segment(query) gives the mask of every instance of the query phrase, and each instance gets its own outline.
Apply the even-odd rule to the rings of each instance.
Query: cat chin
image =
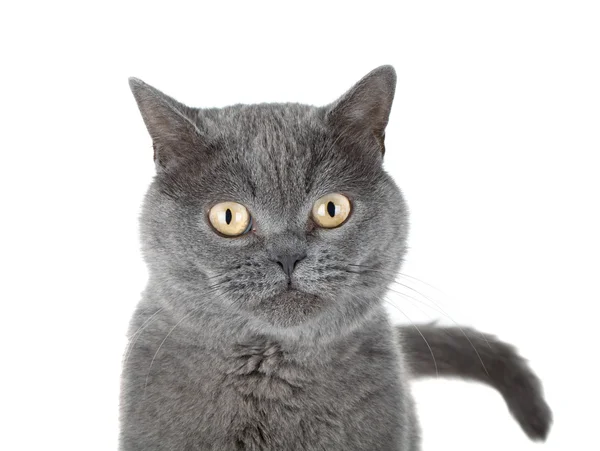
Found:
[[[325,300],[312,294],[295,289],[287,289],[278,294],[262,299],[252,307],[251,312],[260,319],[276,327],[292,327],[304,324],[312,320],[322,312],[325,306]]]

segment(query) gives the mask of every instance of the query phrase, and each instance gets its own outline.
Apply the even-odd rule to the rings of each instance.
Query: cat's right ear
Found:
[[[168,171],[182,162],[192,154],[200,151],[205,146],[203,137],[194,121],[195,110],[180,103],[151,86],[136,78],[129,78],[129,84],[153,143],[155,164],[158,171]]]

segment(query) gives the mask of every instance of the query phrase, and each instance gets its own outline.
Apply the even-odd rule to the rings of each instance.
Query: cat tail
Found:
[[[527,435],[533,440],[546,440],[552,421],[552,413],[544,398],[541,382],[513,346],[499,340],[495,337],[468,328],[448,327],[440,327],[433,324],[413,326],[398,326],[403,352],[411,370],[413,378],[418,378],[438,375],[442,377],[457,377],[482,382],[498,390],[505,400],[509,410]]]

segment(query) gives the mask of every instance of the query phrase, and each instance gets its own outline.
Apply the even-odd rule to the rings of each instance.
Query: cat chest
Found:
[[[152,438],[158,432],[162,440],[167,437],[181,444],[179,449],[208,450],[248,449],[252,450],[351,449],[378,449],[367,446],[348,446],[382,435],[381,424],[385,431],[395,430],[399,406],[398,399],[389,393],[400,393],[400,388],[389,383],[396,378],[390,356],[379,355],[377,359],[369,359],[361,352],[352,352],[339,356],[328,363],[319,360],[322,356],[315,354],[311,362],[303,363],[290,358],[275,344],[259,343],[241,346],[223,353],[208,352],[204,349],[180,348],[169,350],[156,359],[146,387],[146,394],[128,415],[131,422],[136,422],[145,435]],[[144,385],[148,372],[146,363],[142,377],[134,379]]]
[[[283,402],[307,395],[307,389],[316,385],[315,374],[298,364],[287,360],[277,345],[264,345],[260,346],[240,346],[225,360],[223,370],[223,389],[233,394],[254,398],[258,400]]]
[[[361,431],[355,420],[366,411],[380,411],[380,417],[394,411],[397,406],[389,404],[395,402],[389,397],[381,396],[382,391],[392,388],[383,386],[382,382],[386,377],[371,378],[366,375],[366,368],[354,359],[338,360],[334,364],[308,367],[289,360],[277,347],[257,348],[234,355],[228,361],[228,367],[223,376],[215,407],[234,405],[234,410],[224,412],[223,421],[219,426],[228,437],[236,440],[241,449],[297,449],[336,449],[352,435],[379,434],[372,425]],[[398,416],[394,415],[389,420],[395,422]],[[271,445],[265,448],[267,442]]]

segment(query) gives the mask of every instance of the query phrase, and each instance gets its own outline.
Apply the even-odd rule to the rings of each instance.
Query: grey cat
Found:
[[[120,450],[196,450],[419,450],[419,429],[409,383],[414,378],[439,375],[473,379],[489,384],[502,394],[512,414],[532,439],[545,439],[552,418],[539,381],[513,347],[474,330],[423,325],[418,328],[391,326],[382,303],[389,284],[394,280],[406,250],[408,222],[406,205],[396,184],[382,168],[384,135],[397,81],[393,68],[385,65],[369,73],[337,101],[325,107],[291,104],[237,105],[219,109],[196,109],[185,106],[136,78],[129,82],[153,142],[157,173],[145,199],[141,220],[143,253],[149,269],[149,282],[132,320],[122,379]]]

